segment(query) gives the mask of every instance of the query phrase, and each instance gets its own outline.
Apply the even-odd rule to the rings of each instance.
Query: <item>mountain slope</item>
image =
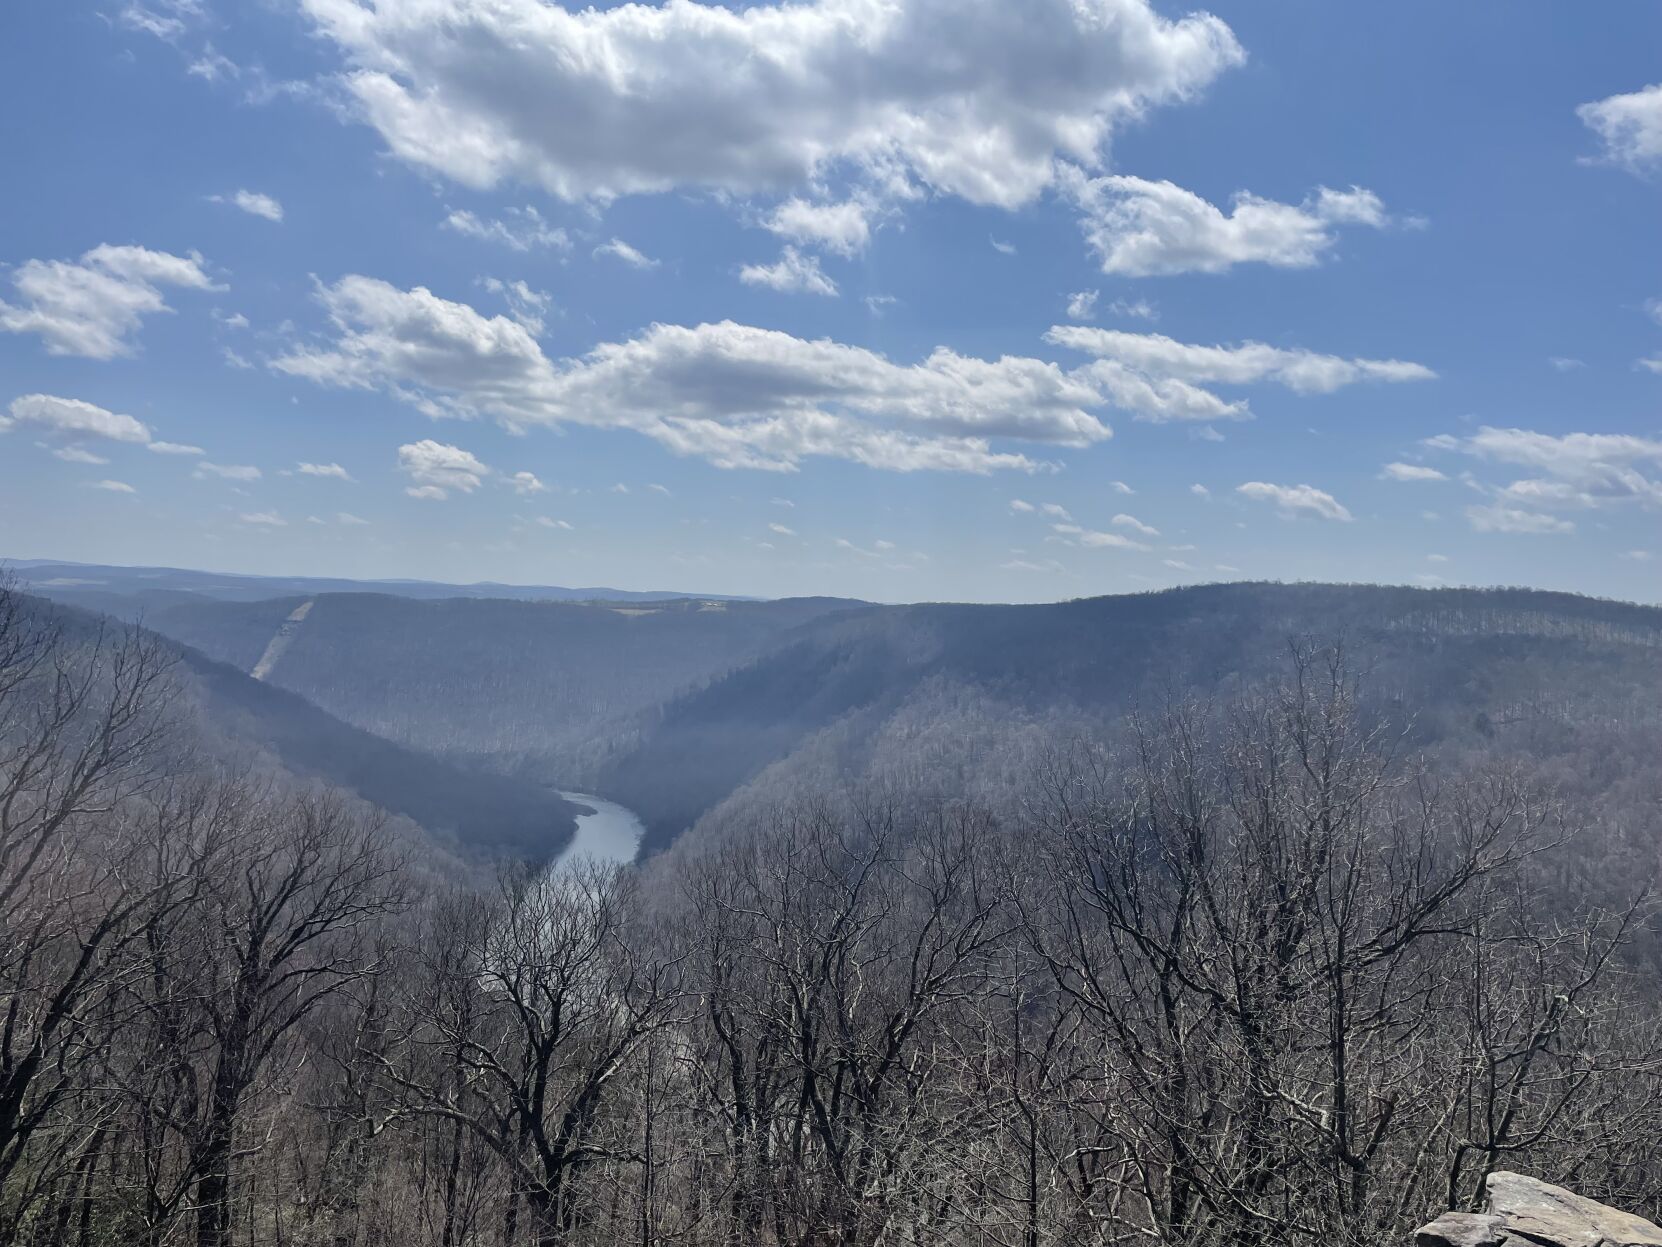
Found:
[[[667,705],[638,746],[612,761],[597,789],[632,804],[648,824],[648,846],[660,847],[747,786],[774,796],[882,774],[934,775],[946,789],[972,787],[987,768],[998,769],[1019,742],[1105,733],[1137,705],[1159,705],[1170,692],[1210,694],[1278,673],[1292,638],[1343,639],[1379,713],[1415,707],[1409,740],[1420,747],[1476,747],[1506,733],[1496,749],[1565,747],[1549,738],[1620,728],[1631,740],[1648,739],[1662,720],[1662,609],[1530,591],[1417,590],[1359,586],[1226,585],[1035,606],[930,605],[876,609],[807,623],[765,656]]]
[[[531,602],[460,599],[421,601],[371,594],[327,594],[243,603],[188,601],[156,605],[143,616],[147,625],[244,671],[253,671],[281,628],[291,630],[266,674],[267,682],[297,693],[341,719],[407,746],[455,758],[480,759],[499,769],[518,768],[568,786],[582,786],[611,751],[634,740],[643,721],[659,704],[748,660],[799,623],[863,605],[830,598],[741,603],[694,599],[642,604]],[[303,620],[286,622],[309,601]]]
[[[390,812],[410,818],[456,852],[474,856],[502,853],[538,859],[556,854],[574,835],[576,808],[549,789],[533,783],[467,769],[380,738],[338,720],[296,694],[253,679],[230,664],[214,661],[191,647],[168,640],[177,661],[176,671],[195,711],[194,725],[205,749],[225,760],[260,753],[293,775],[341,787]],[[40,609],[54,612],[68,631],[90,635],[101,621],[86,611],[38,600]]]

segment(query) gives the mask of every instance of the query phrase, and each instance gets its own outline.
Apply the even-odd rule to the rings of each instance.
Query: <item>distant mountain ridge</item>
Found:
[[[283,596],[349,592],[369,592],[422,600],[459,597],[522,600],[651,602],[690,598],[710,600],[753,600],[730,595],[689,593],[678,591],[640,591],[601,587],[572,587],[484,582],[457,584],[404,579],[364,580],[345,578],[275,576],[210,572],[179,568],[83,564],[60,560],[0,559],[0,565],[11,569],[22,586],[57,595],[57,591],[79,591],[85,594],[188,593],[218,600],[254,601]]]

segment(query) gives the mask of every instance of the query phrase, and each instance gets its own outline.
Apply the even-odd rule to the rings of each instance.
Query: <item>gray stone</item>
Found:
[[[1448,1212],[1416,1231],[1415,1240],[1417,1247],[1502,1247],[1507,1238],[1505,1222],[1501,1217],[1482,1213]]]
[[[1510,1234],[1554,1247],[1662,1247],[1662,1229],[1648,1221],[1561,1188],[1517,1173],[1502,1171],[1491,1174],[1486,1183],[1486,1210],[1503,1219]]]

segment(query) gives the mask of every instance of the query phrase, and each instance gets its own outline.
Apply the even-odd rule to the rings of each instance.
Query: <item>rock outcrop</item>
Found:
[[[1662,1247],[1662,1229],[1651,1222],[1556,1186],[1516,1173],[1501,1171],[1490,1175],[1485,1185],[1485,1211],[1481,1213],[1449,1212],[1416,1231],[1416,1247]]]

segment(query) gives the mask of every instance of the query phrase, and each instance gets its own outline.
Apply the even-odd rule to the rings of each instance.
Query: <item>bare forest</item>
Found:
[[[1654,809],[1611,827],[1501,755],[1434,764],[1359,698],[1356,668],[1336,644],[1286,645],[1274,675],[1215,700],[1177,696],[1108,739],[1059,741],[1034,755],[1015,796],[993,804],[872,784],[781,797],[640,867],[434,864],[443,850],[394,833],[369,806],[320,785],[207,760],[191,747],[170,651],[137,629],[70,637],[14,592],[0,607],[0,1237],[27,1245],[534,1247],[714,1245],[1390,1244],[1440,1209],[1472,1207],[1493,1169],[1529,1167],[1640,1210],[1662,1200],[1662,1010],[1643,872],[1588,870],[1622,835],[1655,837]]]

